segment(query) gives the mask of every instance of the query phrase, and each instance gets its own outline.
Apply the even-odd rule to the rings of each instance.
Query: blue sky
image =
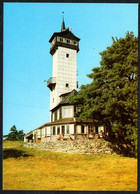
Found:
[[[3,135],[8,134],[10,129],[15,124],[18,130],[22,130],[26,133],[48,122],[49,122],[49,108],[50,92],[43,80],[48,80],[52,75],[52,57],[49,53],[50,45],[48,41],[54,32],[58,32],[61,30],[62,16],[62,11],[64,11],[65,27],[72,27],[72,32],[81,39],[79,44],[80,48],[77,59],[78,75],[77,80],[78,78],[79,85],[90,83],[90,79],[85,75],[91,73],[91,69],[98,66],[101,59],[99,53],[105,50],[107,46],[111,46],[112,42],[112,36],[117,38],[124,37],[127,31],[133,31],[135,36],[138,36],[138,4],[121,4],[73,3],[4,3],[4,50],[3,99]]]

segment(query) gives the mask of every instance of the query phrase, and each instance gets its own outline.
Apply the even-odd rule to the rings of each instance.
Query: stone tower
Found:
[[[93,119],[89,119],[85,121],[79,121],[78,115],[81,111],[78,104],[70,104],[69,100],[71,96],[76,96],[78,92],[77,91],[77,54],[79,50],[79,43],[80,39],[71,32],[71,28],[65,28],[64,18],[62,21],[61,32],[55,32],[52,36],[49,41],[51,45],[50,46],[50,53],[53,59],[52,68],[52,77],[47,81],[47,85],[50,90],[50,122],[46,123],[30,132],[24,137],[24,141],[40,142],[44,142],[62,140],[84,140],[89,138],[94,139],[93,133],[106,132],[106,128],[103,126],[97,126],[98,121]]]
[[[61,29],[61,32],[55,32],[52,36],[49,41],[50,43],[50,55],[51,53],[53,59],[52,66],[52,76],[47,82],[47,86],[49,87],[50,91],[50,110],[54,108],[56,106],[61,102],[61,95],[67,93],[71,92],[73,89],[77,90],[77,54],[79,50],[79,41],[80,39],[74,35],[71,31],[71,28],[67,28],[66,30],[64,20],[63,18]]]

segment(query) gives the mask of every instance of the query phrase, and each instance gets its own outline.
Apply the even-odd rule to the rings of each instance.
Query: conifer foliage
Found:
[[[7,135],[6,135],[2,137],[6,139],[4,140],[13,141],[23,141],[24,135],[24,134],[23,130],[18,130],[20,131],[17,130],[15,125],[13,125],[10,130],[10,133]]]
[[[92,79],[91,83],[86,85],[82,85],[79,91],[77,96],[72,98],[71,102],[76,104],[80,102],[82,110],[80,114],[78,115],[80,120],[84,120],[88,118],[93,118],[94,120],[98,120],[99,124],[102,124],[108,126],[108,131],[112,134],[116,133],[121,134],[121,139],[127,144],[132,146],[135,153],[137,149],[137,144],[138,120],[137,122],[138,116],[138,38],[134,36],[133,32],[127,32],[125,38],[112,38],[113,42],[111,46],[104,51],[100,53],[101,56],[100,67],[94,68],[92,69],[92,73],[87,76]]]

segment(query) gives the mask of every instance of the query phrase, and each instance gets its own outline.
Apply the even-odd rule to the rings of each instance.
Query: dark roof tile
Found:
[[[52,42],[53,38],[57,36],[59,36],[64,38],[68,38],[74,40],[79,41],[80,39],[74,35],[70,30],[69,32],[69,29],[64,30],[66,31],[59,32],[55,32],[50,39],[49,42]]]

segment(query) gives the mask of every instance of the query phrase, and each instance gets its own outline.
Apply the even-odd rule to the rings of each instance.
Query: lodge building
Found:
[[[30,141],[35,142],[43,142],[61,140],[59,139],[65,140],[72,139],[70,140],[81,139],[86,139],[92,137],[93,134],[98,134],[100,131],[105,132],[105,127],[96,125],[96,121],[89,119],[85,121],[80,122],[78,118],[79,117],[75,117],[75,113],[77,113],[81,111],[78,106],[79,105],[74,105],[69,102],[69,97],[77,95],[78,82],[77,81],[77,54],[79,51],[79,43],[80,39],[71,32],[71,28],[65,28],[65,24],[63,19],[61,28],[61,32],[55,32],[49,40],[50,44],[50,53],[52,56],[52,77],[47,80],[47,86],[50,90],[50,122],[43,125],[32,131],[24,136],[24,141],[26,142]]]

